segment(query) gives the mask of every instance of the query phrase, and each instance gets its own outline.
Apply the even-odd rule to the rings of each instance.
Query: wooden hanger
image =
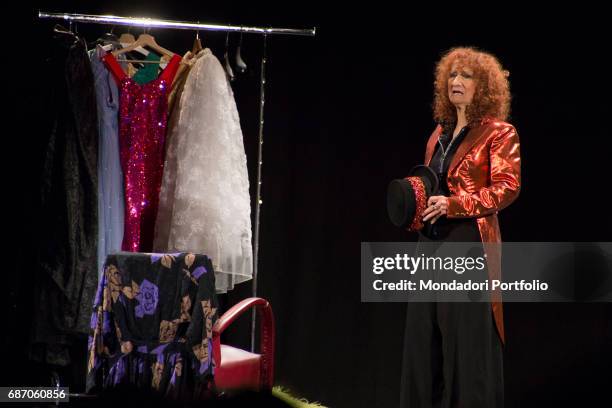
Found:
[[[116,57],[117,56],[133,50],[139,47],[143,47],[147,46],[160,54],[170,57],[174,56],[174,53],[164,48],[157,44],[154,37],[149,34],[142,33],[138,38],[138,39],[127,47],[113,52],[112,54]]]
[[[200,40],[199,33],[199,31],[196,31],[196,36],[194,40],[193,46],[191,51],[194,56],[200,51],[203,49],[202,44]]]
[[[135,36],[128,32],[127,33],[123,33],[119,38],[119,42],[122,43],[127,44],[131,44],[135,42],[136,42]]]

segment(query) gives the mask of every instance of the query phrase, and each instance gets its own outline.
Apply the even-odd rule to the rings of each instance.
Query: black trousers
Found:
[[[503,362],[501,341],[496,331],[489,303],[484,302],[454,303],[408,303],[407,312],[400,404],[402,408],[452,407],[487,408],[503,407]]]
[[[403,363],[401,385],[400,408],[448,408],[453,407],[482,408],[496,408],[503,407],[503,357],[501,340],[497,333],[490,303],[486,302],[432,302],[424,303],[415,302],[407,304],[407,312],[403,351]],[[447,224],[441,241],[471,241],[480,240],[475,220],[453,221],[452,225]],[[431,239],[421,236],[419,242],[432,242]]]

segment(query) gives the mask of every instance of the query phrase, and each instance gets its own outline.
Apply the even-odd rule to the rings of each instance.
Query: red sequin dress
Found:
[[[123,170],[126,202],[125,209],[125,225],[122,246],[123,251],[140,252],[151,252],[152,248],[154,228],[158,205],[164,161],[165,142],[168,111],[168,97],[173,79],[178,69],[181,58],[175,54],[158,78],[145,84],[140,85],[126,75],[114,56],[109,53],[104,58],[105,63],[119,84],[120,94],[119,140],[121,165]]]

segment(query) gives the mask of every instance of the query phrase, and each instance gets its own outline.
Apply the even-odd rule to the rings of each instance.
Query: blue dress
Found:
[[[118,122],[119,94],[117,84],[101,59],[107,52],[99,46],[89,52],[92,70],[94,78],[97,104],[99,139],[98,146],[99,156],[97,169],[98,173],[98,277],[103,273],[103,265],[107,255],[113,253],[121,251],[124,228],[124,199],[123,176],[119,155],[119,138]]]

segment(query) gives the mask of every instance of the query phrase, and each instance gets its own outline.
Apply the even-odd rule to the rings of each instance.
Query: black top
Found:
[[[447,185],[447,174],[451,162],[457,149],[465,137],[469,130],[469,129],[466,125],[453,140],[452,135],[452,131],[446,132],[440,135],[437,145],[429,165],[436,173],[438,175],[439,183],[439,189],[436,195],[450,196],[450,192]]]
[[[449,219],[442,215],[432,226],[429,222],[425,223],[420,241],[433,240],[460,241],[470,242],[481,240],[477,224],[474,218],[467,218]],[[452,131],[447,131],[440,135],[437,145],[429,165],[434,170],[438,176],[439,182],[439,190],[433,195],[442,195],[447,197],[451,195],[447,183],[447,176],[450,164],[458,148],[463,141],[469,130],[466,125],[453,140],[452,135]]]

